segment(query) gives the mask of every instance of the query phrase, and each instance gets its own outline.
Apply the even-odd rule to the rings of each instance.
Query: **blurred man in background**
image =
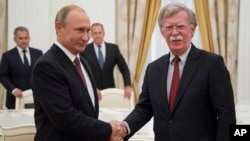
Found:
[[[86,58],[90,65],[97,87],[98,95],[100,96],[100,90],[108,88],[115,88],[114,71],[115,66],[118,65],[118,67],[122,75],[124,84],[124,97],[129,99],[131,95],[131,85],[130,72],[128,67],[124,58],[120,52],[119,47],[115,44],[109,43],[104,41],[105,32],[104,29],[103,25],[100,23],[93,23],[91,27],[91,35],[93,39],[92,43],[88,44],[84,52],[80,54],[85,58]]]
[[[42,51],[38,49],[33,48],[29,46],[30,41],[30,37],[29,32],[27,28],[22,26],[20,26],[15,28],[14,33],[14,40],[16,44],[16,46],[12,49],[3,53],[0,66],[0,81],[6,89],[7,90],[6,101],[6,107],[9,109],[14,109],[15,107],[15,102],[16,97],[22,97],[22,93],[23,91],[31,88],[30,82],[32,69],[35,63],[40,56],[42,56]]]

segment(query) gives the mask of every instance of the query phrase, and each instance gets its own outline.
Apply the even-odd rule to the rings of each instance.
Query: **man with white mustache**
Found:
[[[229,141],[229,125],[236,123],[235,109],[232,85],[231,86],[230,76],[223,59],[220,55],[214,54],[197,48],[191,41],[195,31],[197,24],[195,13],[184,5],[180,3],[172,3],[164,7],[160,12],[158,19],[160,30],[168,45],[170,52],[151,63],[147,67],[139,100],[133,111],[125,118],[123,123],[127,126],[128,135],[124,138],[127,140],[153,117],[155,141]]]
[[[170,41],[176,41],[183,40],[183,37],[180,35],[176,35],[178,36],[170,36]]]

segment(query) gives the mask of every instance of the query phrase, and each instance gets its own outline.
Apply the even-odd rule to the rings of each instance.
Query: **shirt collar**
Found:
[[[66,57],[67,55],[69,59],[73,62],[74,62],[75,58],[78,57],[80,58],[78,53],[76,56],[73,54],[65,47],[60,43],[57,41],[55,41],[55,43],[66,55]]]
[[[100,45],[101,47],[105,47],[103,46],[105,45],[103,41]],[[94,47],[98,47],[98,45],[93,42],[94,46]]]
[[[191,49],[191,43],[189,47],[188,47],[187,51],[183,53],[183,54],[179,56],[180,60],[180,62],[181,62],[185,63],[187,59],[187,57]],[[175,56],[170,50],[170,58],[169,59],[171,60],[168,60],[172,63]]]
[[[22,47],[17,46],[16,47],[19,53],[20,51],[22,53],[24,49],[20,48]],[[27,54],[29,51],[29,47],[26,47],[25,49]]]

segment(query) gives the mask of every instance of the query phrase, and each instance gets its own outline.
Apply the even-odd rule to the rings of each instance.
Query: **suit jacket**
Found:
[[[181,78],[173,109],[173,112],[169,113],[167,91],[167,76],[170,54],[165,55],[157,60],[149,64],[146,71],[142,88],[142,92],[140,95],[139,101],[135,108],[132,112],[125,120],[128,124],[131,130],[130,136],[136,132],[141,127],[153,116],[154,118],[154,125],[155,141],[229,141],[229,125],[237,123],[236,122],[233,93],[229,73],[225,65],[222,57],[199,49],[197,49],[193,44],[187,58]]]
[[[0,68],[0,80],[3,85],[6,89],[7,90],[6,103],[6,107],[9,109],[14,109],[15,107],[15,97],[12,93],[12,91],[16,88],[18,88],[24,91],[31,88],[30,83],[31,72],[36,61],[41,55],[42,57],[42,51],[34,48],[29,47],[31,61],[30,66],[28,70],[25,69],[22,61],[18,52],[18,50],[16,47],[12,49],[4,53],[3,52]]]
[[[75,67],[73,63],[57,45],[54,44],[37,62],[34,68],[32,79],[32,88],[34,93],[35,119],[35,123],[37,131],[35,138],[35,141],[106,141],[110,138],[112,130],[110,124],[99,120],[98,119],[99,108],[96,90],[94,80],[89,67],[85,59],[81,57],[81,61],[85,68],[91,81],[93,88],[95,100],[95,105],[92,104],[88,91]]]
[[[123,77],[124,84],[125,86],[130,85],[131,85],[130,74],[129,69],[125,61],[125,60],[119,50],[118,46],[114,44],[109,43],[105,43],[106,49],[106,56],[104,64],[103,69],[101,69],[98,61],[98,57],[96,55],[93,42],[89,44],[88,44],[84,52],[81,53],[82,56],[89,62],[92,72],[94,76],[95,81],[97,85],[97,88],[102,89],[115,87],[114,74],[113,75],[115,66],[117,64],[120,71]]]

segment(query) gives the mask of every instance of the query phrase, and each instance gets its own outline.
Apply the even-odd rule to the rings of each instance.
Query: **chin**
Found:
[[[183,49],[182,48],[182,46],[178,45],[171,45],[171,50],[176,51]]]

